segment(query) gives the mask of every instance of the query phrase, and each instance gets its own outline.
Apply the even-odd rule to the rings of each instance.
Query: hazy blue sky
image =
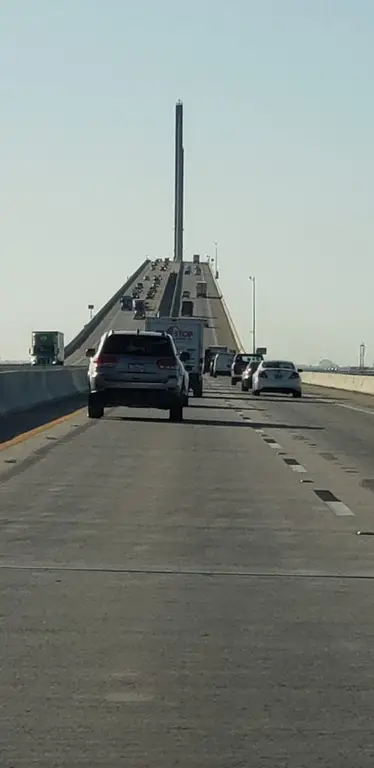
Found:
[[[3,0],[0,6],[0,196],[1,212],[0,357],[27,358],[31,329],[54,327],[71,338],[87,320],[87,303],[102,304],[147,254],[155,257],[173,254],[173,177],[174,107],[178,97],[184,101],[186,178],[185,255],[213,252],[213,240],[219,241],[221,285],[243,338],[249,342],[251,318],[249,274],[256,274],[258,289],[258,342],[268,346],[270,353],[312,362],[326,356],[340,362],[357,360],[359,342],[366,342],[368,363],[374,359],[373,245],[374,111],[373,97],[374,53],[374,4],[372,0],[191,0],[187,3],[164,0]]]

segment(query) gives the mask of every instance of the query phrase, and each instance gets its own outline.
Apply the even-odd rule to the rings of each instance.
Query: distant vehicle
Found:
[[[133,299],[131,295],[125,295],[121,296],[120,301],[121,309],[124,311],[131,311],[133,308]]]
[[[182,303],[181,309],[181,313],[182,317],[193,317],[194,304],[193,301],[189,300],[183,300]]]
[[[201,275],[201,268],[198,266],[197,265],[194,269],[194,275]]]
[[[188,298],[186,299],[190,298],[190,291],[188,290],[184,290],[182,294],[182,298]]]
[[[150,279],[149,275],[147,275],[144,277],[144,281],[149,281]]]
[[[204,365],[203,367],[204,373],[210,372],[211,364],[214,360],[215,356],[220,352],[227,352],[228,350],[227,346],[214,345],[206,348],[204,356]]]
[[[200,255],[198,254],[194,254],[193,257],[193,264],[199,264],[200,260]]]
[[[242,374],[241,379],[241,390],[246,392],[252,389],[252,385],[253,375],[259,366],[261,360],[252,360],[246,367]]]
[[[231,376],[231,368],[233,357],[233,353],[229,352],[221,352],[215,356],[212,368],[212,377],[223,376]]]
[[[144,319],[146,316],[146,312],[145,301],[142,299],[134,299],[133,304],[133,313],[134,311],[133,318],[136,319]]]
[[[203,393],[203,354],[204,320],[193,318],[148,317],[146,321],[146,330],[155,331],[162,331],[171,335],[181,360],[183,354],[183,364],[189,376],[189,388],[192,390],[195,397],[201,397]]]
[[[253,395],[258,396],[262,393],[268,393],[291,394],[296,398],[302,397],[302,391],[300,374],[303,369],[297,369],[294,363],[290,361],[278,360],[263,360],[253,375],[252,380],[252,389]]]
[[[196,297],[202,297],[206,298],[207,296],[207,285],[206,281],[198,281],[200,282],[196,282]]]
[[[190,275],[191,273],[191,267],[186,267],[185,271],[184,269],[184,274],[186,275]]]
[[[236,385],[241,379],[243,372],[251,361],[255,360],[259,362],[263,359],[263,355],[254,354],[246,353],[236,353],[232,364],[231,375],[231,384]]]
[[[89,384],[88,407],[88,417],[96,419],[103,418],[105,407],[122,406],[169,410],[170,420],[178,422],[183,421],[183,407],[188,397],[188,375],[179,357],[171,335],[159,333],[119,331],[110,330],[102,336],[97,353],[91,348],[86,350],[86,356],[90,358],[88,377]]]
[[[64,365],[64,333],[57,331],[32,331],[31,346],[29,351],[30,355],[30,362],[32,366],[43,365],[47,365],[60,366]]]

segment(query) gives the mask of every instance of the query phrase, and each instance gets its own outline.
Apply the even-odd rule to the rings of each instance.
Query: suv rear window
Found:
[[[154,337],[143,334],[126,335],[116,334],[107,338],[103,345],[102,353],[110,355],[126,355],[148,357],[174,357],[175,353],[172,345],[170,341],[167,337]]]

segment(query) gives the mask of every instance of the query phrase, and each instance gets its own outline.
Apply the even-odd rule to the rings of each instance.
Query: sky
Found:
[[[357,364],[360,343],[366,343],[368,365],[374,360],[373,250],[374,106],[374,3],[370,0],[191,0],[187,3],[166,0],[4,0],[0,4],[0,359],[27,359],[32,329],[62,329],[68,342],[87,321],[89,302],[99,309],[146,257],[173,257],[174,113],[177,99],[184,102],[185,192],[185,260],[197,253],[214,255],[214,241],[218,242],[220,284],[244,344],[251,345],[251,275],[255,275],[257,287],[257,343],[267,347],[270,354],[313,364],[326,357],[340,364]]]

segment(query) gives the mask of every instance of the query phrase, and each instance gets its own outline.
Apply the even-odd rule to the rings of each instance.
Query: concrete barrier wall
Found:
[[[0,417],[11,414],[29,410],[44,403],[51,403],[61,401],[88,392],[87,367],[81,368],[77,366],[68,368],[33,370],[5,371],[0,373]]]
[[[180,265],[175,286],[173,299],[171,307],[171,317],[179,317],[181,309],[181,301],[183,282],[184,270],[184,266],[183,261]]]
[[[335,373],[303,372],[301,376],[303,383],[318,386],[337,389],[365,394],[374,395],[374,376],[363,376]]]
[[[214,284],[217,290],[218,295],[220,296],[222,307],[226,316],[227,320],[237,348],[238,352],[245,352],[245,347],[244,347],[238,331],[235,325],[230,313],[227,305],[224,299],[223,293],[219,284],[218,279],[216,279],[213,269],[210,263],[207,265],[209,270]]]

